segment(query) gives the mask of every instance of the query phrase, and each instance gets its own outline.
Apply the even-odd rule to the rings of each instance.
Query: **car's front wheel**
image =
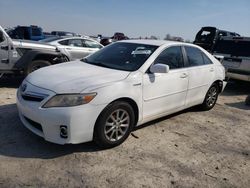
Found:
[[[117,101],[113,103],[112,103],[106,107],[100,115],[96,123],[94,133],[94,141],[100,146],[104,148],[108,148],[116,146],[124,142],[129,135],[134,125],[135,121],[135,117],[133,109],[127,102]]]
[[[209,110],[213,108],[216,103],[218,96],[219,92],[219,88],[217,84],[213,84],[209,89],[206,94],[205,98],[201,106],[202,110]]]

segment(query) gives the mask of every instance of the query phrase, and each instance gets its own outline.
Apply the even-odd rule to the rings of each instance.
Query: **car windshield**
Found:
[[[118,42],[120,43],[115,43],[108,46],[88,57],[81,60],[82,61],[91,64],[99,66],[101,66],[113,69],[128,71],[134,71],[140,68],[144,63],[158,47],[158,46],[142,44],[132,43]]]

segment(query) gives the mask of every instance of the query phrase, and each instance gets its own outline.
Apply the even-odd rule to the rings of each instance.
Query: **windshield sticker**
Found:
[[[153,52],[150,50],[142,50],[138,49],[134,51],[133,50],[131,54],[134,55],[142,54],[149,55]]]

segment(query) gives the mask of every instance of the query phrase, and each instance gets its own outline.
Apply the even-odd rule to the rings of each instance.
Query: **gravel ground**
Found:
[[[0,83],[0,187],[97,187],[212,187],[250,187],[250,108],[243,103],[250,90],[250,85],[246,83],[229,83],[222,95],[220,96],[216,106],[211,111],[201,112],[196,108],[192,108],[170,116],[149,123],[140,127],[132,133],[124,144],[113,149],[101,150],[92,143],[62,146],[46,142],[23,127],[19,119],[15,102],[16,89],[20,83],[20,79],[8,78],[1,78]]]

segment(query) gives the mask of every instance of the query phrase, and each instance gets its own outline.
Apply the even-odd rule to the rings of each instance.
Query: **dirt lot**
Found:
[[[107,150],[100,150],[92,143],[60,146],[45,141],[24,128],[19,120],[15,100],[16,89],[21,80],[9,79],[0,79],[0,187],[115,187],[235,187],[250,187],[250,108],[244,105],[245,98],[250,92],[250,85],[241,83],[229,83],[224,93],[220,96],[217,104],[213,110],[203,113],[196,108],[189,109],[177,114],[163,118],[145,125],[135,130],[125,143],[118,147]]]

